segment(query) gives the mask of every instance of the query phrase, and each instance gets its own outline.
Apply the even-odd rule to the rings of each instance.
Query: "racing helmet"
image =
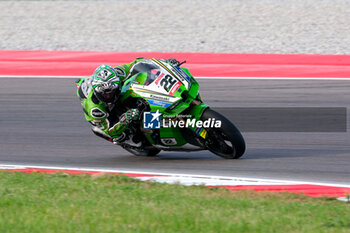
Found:
[[[112,67],[108,65],[100,65],[95,71],[93,75],[92,87],[95,95],[100,102],[107,104],[112,103],[117,101],[118,98],[120,93],[120,80],[115,69]]]

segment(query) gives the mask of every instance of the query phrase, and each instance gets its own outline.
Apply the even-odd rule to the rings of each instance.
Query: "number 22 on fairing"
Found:
[[[181,84],[178,80],[173,77],[169,75],[165,75],[165,77],[161,79],[160,84],[164,89],[165,90],[171,95],[173,95],[177,89]]]

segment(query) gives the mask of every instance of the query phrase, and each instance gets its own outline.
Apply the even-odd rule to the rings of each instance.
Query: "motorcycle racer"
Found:
[[[140,112],[132,102],[130,106],[126,106],[118,101],[120,96],[122,85],[127,78],[132,67],[139,62],[148,59],[142,58],[138,58],[129,64],[125,64],[114,67],[107,65],[100,65],[91,76],[82,78],[76,81],[77,90],[77,94],[80,99],[86,120],[92,124],[92,130],[95,134],[116,144],[122,143],[126,143],[132,146],[139,147],[141,146],[141,141],[129,133],[125,133],[132,121],[138,120],[140,116]],[[168,59],[167,62],[175,66],[181,64],[175,59]]]
[[[221,157],[229,159],[239,159],[245,151],[245,140],[237,127],[224,116],[212,109],[202,101],[199,91],[199,84],[187,68],[181,66],[184,62],[180,63],[174,59],[154,59],[138,58],[130,63],[114,67],[107,65],[100,65],[91,76],[76,80],[77,94],[81,101],[86,120],[92,124],[92,130],[96,135],[116,144],[132,154],[139,156],[154,156],[163,151],[189,151],[208,150]],[[216,125],[205,123],[213,121],[221,124]]]

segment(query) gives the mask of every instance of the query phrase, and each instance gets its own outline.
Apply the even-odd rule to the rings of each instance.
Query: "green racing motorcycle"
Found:
[[[227,119],[222,115],[211,109],[202,100],[199,94],[199,84],[186,68],[171,65],[163,60],[154,59],[150,59],[138,63],[133,66],[129,74],[122,87],[120,101],[125,103],[131,98],[137,100],[137,104],[138,108],[142,113],[139,120],[132,123],[130,127],[133,134],[137,136],[142,143],[142,147],[137,147],[123,143],[119,144],[125,149],[135,155],[149,156],[153,156],[157,154],[162,150],[167,151],[191,151],[208,150],[217,155],[229,159],[237,159],[241,157],[245,151],[245,142],[239,130]]]

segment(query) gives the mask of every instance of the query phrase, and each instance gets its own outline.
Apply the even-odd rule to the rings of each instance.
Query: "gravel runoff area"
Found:
[[[257,53],[309,53],[332,54],[350,54],[350,0],[172,0],[141,0],[75,1],[0,1],[0,49],[23,50],[75,50],[130,51],[198,52]]]

